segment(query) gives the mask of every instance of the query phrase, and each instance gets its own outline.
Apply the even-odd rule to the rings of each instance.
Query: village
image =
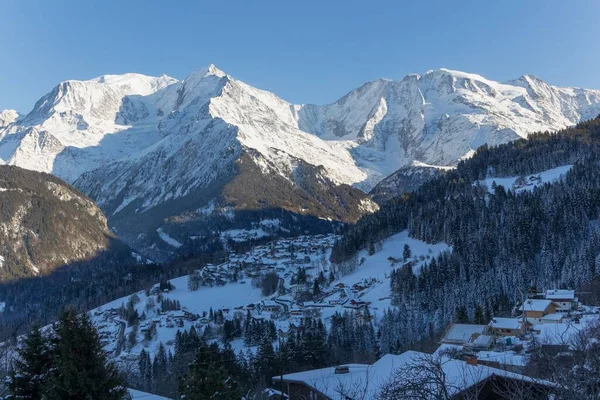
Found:
[[[177,329],[188,329],[192,326],[202,332],[210,325],[211,338],[217,338],[224,320],[250,315],[254,320],[274,320],[279,337],[284,338],[295,331],[304,317],[320,317],[326,321],[337,312],[351,311],[361,321],[373,320],[391,305],[388,275],[400,261],[380,254],[378,262],[363,267],[364,259],[359,261],[355,271],[337,271],[328,260],[336,235],[315,235],[278,240],[254,247],[246,253],[231,253],[227,262],[217,265],[209,264],[187,276],[180,277],[125,298],[119,299],[92,311],[94,321],[98,327],[106,350],[117,358],[133,358],[143,348],[153,351],[160,342],[170,345]],[[446,245],[426,245],[403,234],[398,245],[408,241],[414,249],[414,260],[409,262],[417,267],[446,249]],[[137,312],[139,320],[127,322],[127,309]],[[131,338],[134,328],[137,332],[137,340],[130,339],[130,346],[126,345],[125,338]],[[392,240],[389,246],[396,247]]]
[[[91,312],[107,351],[120,363],[136,363],[142,349],[154,354],[160,345],[172,348],[177,330],[195,328],[207,340],[219,340],[223,334],[225,322],[251,317],[254,321],[267,321],[275,326],[277,338],[284,339],[298,331],[304,317],[318,317],[327,323],[335,313],[351,312],[359,322],[371,321],[376,325],[383,312],[392,305],[389,274],[395,267],[410,266],[415,272],[432,258],[452,248],[442,243],[432,245],[410,238],[406,231],[394,236],[372,255],[362,254],[354,266],[344,271],[337,270],[329,261],[331,249],[336,239],[334,235],[301,236],[289,239],[282,239],[256,246],[245,253],[230,252],[227,262],[217,265],[209,264],[189,275],[156,284],[151,289],[117,300]],[[442,336],[434,355],[451,354],[452,358],[520,374],[525,372],[528,345],[535,342],[556,353],[567,351],[571,337],[588,324],[598,319],[598,309],[580,304],[574,290],[550,289],[528,293],[522,304],[513,310],[510,316],[495,316],[485,324],[451,323]],[[240,339],[234,339],[231,344],[236,351],[254,348]]]

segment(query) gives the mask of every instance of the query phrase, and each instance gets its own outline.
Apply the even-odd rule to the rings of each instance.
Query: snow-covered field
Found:
[[[491,192],[493,183],[499,186],[503,186],[506,190],[510,190],[516,193],[519,193],[525,191],[532,191],[538,186],[547,183],[553,183],[563,178],[569,171],[572,167],[572,165],[564,165],[566,166],[561,166],[536,174],[524,176],[524,182],[516,182],[520,177],[516,176],[512,177],[496,178],[488,178],[478,182],[486,187]]]

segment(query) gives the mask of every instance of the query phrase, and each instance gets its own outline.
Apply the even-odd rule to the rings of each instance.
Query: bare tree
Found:
[[[377,397],[378,400],[408,399],[413,400],[476,400],[491,395],[490,390],[497,398],[508,399],[538,399],[541,395],[548,393],[542,389],[548,385],[539,385],[534,379],[522,377],[511,372],[490,370],[487,366],[475,366],[459,360],[455,360],[443,355],[431,355],[419,353],[408,362],[394,372],[391,379],[383,385]]]
[[[461,390],[449,382],[447,375],[444,370],[444,364],[451,360],[443,357],[418,353],[412,360],[395,370],[391,380],[383,385],[377,397],[378,400],[408,399],[415,400],[449,400],[453,394]]]
[[[600,322],[596,321],[588,326],[579,328],[573,325],[567,325],[564,331],[558,332],[552,343],[534,343],[530,349],[530,355],[528,365],[528,369],[533,372],[535,377],[556,383],[555,390],[559,398],[568,400],[575,399],[600,399]],[[570,334],[566,333],[570,329]]]

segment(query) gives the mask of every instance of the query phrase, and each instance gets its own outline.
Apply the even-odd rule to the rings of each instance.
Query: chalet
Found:
[[[357,301],[353,299],[351,301],[350,299],[350,304],[357,307],[362,308],[366,307],[371,303],[369,302],[361,301]]]
[[[281,305],[271,300],[264,300],[262,303],[262,310],[268,312],[279,312],[281,309]]]
[[[483,335],[488,331],[489,327],[486,325],[462,324],[451,324],[446,331],[441,339],[440,343],[445,344],[464,345],[473,342],[478,336]]]
[[[271,377],[275,384],[283,384],[283,392],[293,399],[334,400],[356,398],[355,393],[360,393],[360,399],[373,400],[378,396],[378,388],[387,383],[394,372],[410,368],[418,368],[421,363],[426,367],[431,355],[414,351],[408,351],[399,355],[387,354],[373,364],[351,364],[306,371]],[[441,381],[445,388],[438,388],[448,394],[448,399],[461,399],[468,398],[504,400],[514,398],[508,389],[515,384],[523,385],[537,398],[547,398],[556,387],[553,383],[528,377],[517,373],[491,367],[478,363],[477,357],[472,357],[467,360],[444,359],[441,365],[444,377]],[[424,381],[433,382],[435,378],[423,377]]]
[[[362,285],[358,284],[354,284],[352,287],[353,290],[356,291],[362,291],[366,288]]]
[[[556,313],[556,307],[555,303],[551,300],[545,299],[527,299],[520,309],[523,313],[523,317],[529,322],[533,324],[540,323],[542,318],[547,315]]]
[[[489,326],[491,333],[497,336],[519,336],[525,331],[526,325],[520,318],[508,318],[494,317],[488,326]]]
[[[573,290],[553,289],[555,290],[547,290],[545,294],[545,298],[552,301],[555,305],[557,313],[567,313],[573,310],[573,309],[576,304],[577,300],[575,296],[575,291]]]

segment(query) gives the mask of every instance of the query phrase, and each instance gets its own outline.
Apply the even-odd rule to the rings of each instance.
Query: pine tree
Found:
[[[167,353],[164,344],[161,342],[159,345],[158,349],[153,361],[152,366],[152,373],[153,381],[157,390],[163,392],[165,389],[165,384],[168,379],[168,366],[169,366]]]
[[[13,370],[10,373],[10,378],[8,384],[8,390],[14,397],[34,400],[41,399],[44,391],[44,386],[48,378],[48,374],[52,364],[52,353],[48,339],[43,336],[38,328],[35,328],[26,338],[21,349],[18,352],[18,357],[15,361]]]
[[[150,390],[152,382],[152,364],[149,353],[143,349],[140,353],[140,358],[138,364],[140,379],[142,386],[144,390]]]
[[[321,292],[321,291],[318,280],[315,279],[313,286],[313,292],[312,290],[313,296],[318,296]]]
[[[126,392],[123,379],[119,374],[114,364],[108,362],[97,332],[86,313],[78,317],[73,310],[63,312],[55,329],[55,336],[52,340],[53,348],[53,367],[47,384],[44,398],[50,400],[68,400],[85,399],[96,400],[107,399],[122,400]]]
[[[180,397],[189,400],[222,399],[237,399],[241,398],[241,391],[236,370],[227,367],[233,365],[237,366],[236,360],[225,360],[217,344],[210,346],[203,345],[199,350],[194,361],[190,366],[188,374],[181,379],[180,386]]]
[[[412,253],[409,245],[405,243],[403,251],[403,255],[404,261],[408,260],[411,256]]]
[[[474,324],[482,325],[487,323],[486,322],[486,321],[482,307],[479,305],[477,305],[475,309],[474,316]]]

